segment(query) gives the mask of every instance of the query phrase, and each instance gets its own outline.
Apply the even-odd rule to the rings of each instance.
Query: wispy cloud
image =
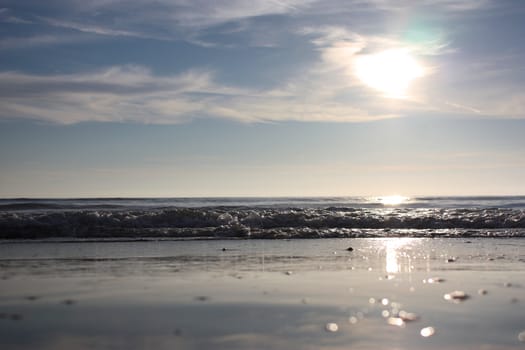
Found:
[[[391,1],[387,0],[354,0],[352,2],[354,6],[360,6],[362,9],[365,4],[369,8],[374,8],[386,11],[399,11],[417,8],[432,8],[436,10],[440,10],[446,12],[459,12],[472,11],[489,7],[495,3],[495,0],[422,0],[418,1],[406,0]]]
[[[350,23],[354,25],[361,22],[362,10],[367,13],[367,18],[387,12],[413,11],[424,7],[432,13],[443,13],[447,16],[452,12],[471,12],[493,6],[495,2],[491,0],[424,0],[416,2],[407,0],[396,1],[380,0],[352,0],[348,1],[336,0],[254,0],[250,1],[236,0],[218,0],[214,1],[200,0],[189,1],[185,0],[157,0],[153,6],[150,2],[113,0],[95,1],[57,0],[48,5],[50,10],[44,14],[27,12],[28,5],[20,7],[30,15],[31,20],[15,15],[19,8],[16,3],[12,4],[13,9],[4,8],[0,9],[0,20],[21,23],[43,22],[57,28],[66,28],[82,32],[105,36],[147,38],[165,40],[185,40],[196,45],[211,47],[218,44],[210,40],[204,40],[201,36],[206,29],[218,27],[225,24],[244,23],[245,29],[248,22],[267,16],[286,16],[290,22],[301,23],[305,17],[319,25]],[[35,8],[41,7],[41,0],[28,0],[39,4]],[[250,33],[257,37],[261,37],[261,33]],[[267,46],[268,42],[262,41],[262,46]]]
[[[10,10],[7,8],[0,8],[0,22],[16,24],[30,24],[33,22],[28,20],[12,15]]]
[[[125,37],[142,39],[185,40],[196,45],[212,48],[225,44],[216,38],[248,33],[252,40],[244,41],[262,47],[278,47],[276,37],[302,42],[304,52],[314,52],[309,61],[287,62],[291,66],[305,66],[276,78],[276,83],[270,88],[238,88],[233,83],[220,81],[211,71],[221,69],[210,60],[209,70],[189,69],[184,75],[158,76],[142,66],[123,66],[65,75],[34,75],[17,72],[0,72],[0,116],[5,118],[22,117],[69,123],[92,120],[131,121],[150,123],[175,123],[192,118],[209,117],[227,118],[248,122],[261,122],[287,120],[324,121],[364,121],[396,117],[411,113],[440,112],[482,114],[489,110],[496,115],[507,113],[522,115],[523,97],[518,93],[507,94],[505,106],[488,108],[484,103],[478,104],[479,96],[451,98],[447,93],[435,94],[435,89],[422,83],[419,95],[403,102],[387,101],[356,79],[353,64],[356,57],[392,48],[404,47],[423,60],[454,53],[454,48],[443,33],[428,36],[416,41],[406,40],[401,30],[388,32],[369,24],[386,13],[421,7],[430,8],[441,14],[472,12],[496,6],[493,0],[423,0],[416,3],[412,1],[362,0],[342,1],[256,0],[247,2],[242,0],[195,1],[179,0],[159,0],[153,5],[140,1],[100,0],[95,1],[57,0],[48,5],[55,10],[44,14],[33,13],[28,16],[41,28],[44,23],[51,31],[25,36],[0,38],[0,49],[16,49],[73,42],[87,38],[119,39]],[[6,20],[21,19],[15,4],[12,9],[0,8],[0,17]],[[425,72],[429,74],[441,68],[429,63]],[[273,73],[270,66],[251,67]],[[282,22],[267,19],[279,15]]]
[[[478,114],[482,113],[482,111],[473,107],[459,104],[457,103],[447,101],[445,104],[452,107],[457,109],[461,111],[472,112]]]
[[[426,5],[433,6],[439,6],[449,11],[470,11],[490,7],[498,1],[492,0],[425,0],[421,2]]]
[[[359,93],[361,97],[370,100],[371,95],[382,95],[382,92],[367,91],[366,86],[357,78],[355,66],[360,57],[371,54],[391,49],[401,49],[420,56],[427,54],[436,54],[437,49],[427,43],[410,44],[398,39],[387,36],[371,35],[364,35],[351,31],[344,27],[330,26],[324,26],[322,27],[307,27],[298,31],[299,34],[308,36],[319,52],[321,60],[317,65],[317,71],[326,73],[323,79],[327,79],[326,74],[331,73],[331,80],[338,79],[340,83],[346,89],[361,86],[363,89]],[[424,68],[424,75],[429,75],[432,71],[431,67]],[[377,100],[372,100],[371,103],[377,103]],[[357,93],[354,89],[353,94]]]
[[[313,121],[366,121],[396,117],[391,113],[374,112],[324,97],[291,93],[287,94],[275,94],[274,90],[258,91],[225,86],[214,82],[213,74],[207,71],[189,71],[183,74],[167,77],[153,76],[150,71],[142,67],[127,66],[112,68],[96,72],[66,75],[38,76],[12,72],[0,73],[0,96],[3,102],[0,108],[0,116],[4,118],[28,118],[63,123],[73,123],[85,121],[127,121],[166,124],[183,122],[193,118],[208,117],[232,119],[245,122],[261,122],[290,120]]]
[[[86,2],[63,0],[57,0],[54,5],[59,9],[60,17],[39,16],[35,17],[53,27],[65,28],[98,35],[135,37],[144,38],[186,40],[198,44],[210,45],[212,44],[199,38],[199,32],[204,29],[232,22],[241,22],[251,18],[272,15],[283,15],[297,12],[313,0],[302,1],[296,0],[276,0],[272,1],[260,0],[247,1],[237,0],[221,0],[215,1],[197,0],[193,1],[181,0],[160,0],[155,2],[155,6],[139,1],[131,1],[123,2],[119,0],[95,1]],[[100,17],[95,15],[99,13],[115,14],[111,16]]]
[[[102,26],[79,23],[42,17],[38,17],[39,19],[48,24],[55,27],[64,28],[70,29],[86,33],[109,36],[127,36],[132,37],[147,38],[148,36],[144,34],[136,32],[125,30],[120,30],[108,28]]]
[[[190,1],[178,1],[167,1],[166,4],[170,4],[172,11],[170,15],[180,25],[195,27],[208,27],[223,23],[261,16],[285,14],[296,11],[312,2],[312,0],[303,1],[297,0],[282,0],[276,1],[256,0],[248,2],[241,0],[220,0],[211,2],[204,0]]]
[[[449,115],[467,115],[481,117],[525,118],[525,94],[520,92],[522,78],[525,74],[525,70],[519,69],[521,56],[500,54],[493,54],[489,57],[476,58],[461,66],[461,71],[456,71],[444,63],[435,66],[436,56],[443,56],[450,57],[456,54],[455,48],[443,38],[432,38],[415,43],[391,36],[371,35],[364,35],[340,26],[327,26],[313,27],[309,26],[298,30],[297,34],[307,36],[320,53],[320,60],[312,70],[312,74],[317,74],[317,84],[326,83],[319,91],[330,92],[334,95],[346,91],[360,98],[358,105],[365,110],[371,110],[375,104],[383,104],[387,101],[377,99],[377,94],[363,86],[359,89],[361,84],[355,76],[354,61],[360,55],[397,48],[405,48],[423,61],[427,61],[425,75],[445,75],[448,79],[445,86],[442,80],[431,77],[423,78],[408,100],[396,105],[389,104],[388,108],[399,115],[433,113],[445,113]],[[428,3],[445,5],[454,7],[455,2],[428,1]],[[458,9],[465,12],[471,6]],[[478,6],[490,4],[485,2]],[[466,84],[471,87],[465,89]]]

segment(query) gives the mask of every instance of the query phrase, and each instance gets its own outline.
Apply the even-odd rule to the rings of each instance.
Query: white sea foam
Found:
[[[525,237],[525,209],[508,207],[525,201],[523,197],[478,198],[479,202],[484,204],[477,207],[471,205],[475,198],[461,198],[415,199],[410,205],[386,206],[360,198],[258,199],[138,199],[0,200],[0,238],[9,239],[60,237],[130,237],[215,238],[233,237],[242,238],[308,238],[343,237]],[[215,205],[194,206],[203,203]],[[493,206],[485,206],[489,201]],[[466,207],[458,207],[462,203]]]

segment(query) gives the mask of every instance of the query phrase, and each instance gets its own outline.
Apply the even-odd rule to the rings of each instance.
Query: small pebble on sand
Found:
[[[424,282],[422,283],[427,283],[431,284],[436,283],[441,283],[445,281],[446,280],[440,277],[432,277],[422,281]]]
[[[435,329],[432,327],[426,327],[421,329],[420,334],[423,337],[429,337],[435,334]]]
[[[458,290],[451,292],[444,295],[444,299],[450,301],[456,302],[460,302],[465,300],[469,298],[470,296],[466,293],[462,291],[456,291]]]
[[[401,318],[397,317],[391,317],[387,319],[387,323],[390,325],[401,327],[404,327],[405,325],[405,323]]]
[[[325,330],[328,332],[336,332],[338,331],[338,327],[337,323],[327,323],[325,326]]]
[[[419,320],[419,316],[416,314],[411,312],[407,312],[403,310],[401,310],[398,314],[399,318],[400,318],[405,322],[410,322]]]

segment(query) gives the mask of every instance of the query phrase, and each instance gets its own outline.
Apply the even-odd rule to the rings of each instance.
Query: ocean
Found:
[[[392,197],[317,197],[283,198],[102,198],[76,199],[0,199],[0,238],[10,240],[28,239],[81,240],[216,239],[256,239],[397,237],[525,237],[525,196],[432,197]]]
[[[3,349],[201,349],[227,350],[256,349],[412,349],[462,349],[521,350],[525,341],[525,197],[354,197],[346,198],[216,198],[0,199],[0,343]]]

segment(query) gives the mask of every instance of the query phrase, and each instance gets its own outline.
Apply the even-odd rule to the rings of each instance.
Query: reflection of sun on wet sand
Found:
[[[423,349],[523,349],[525,317],[523,249],[525,242],[521,240],[472,240],[466,245],[462,239],[395,239],[214,241],[201,242],[195,241],[108,243],[62,243],[74,245],[56,256],[56,247],[43,243],[2,244],[2,288],[0,292],[0,339],[7,349],[105,348],[120,347],[131,349],[154,348],[203,349],[290,348],[313,349]],[[455,256],[454,262],[447,262],[450,256]]]

